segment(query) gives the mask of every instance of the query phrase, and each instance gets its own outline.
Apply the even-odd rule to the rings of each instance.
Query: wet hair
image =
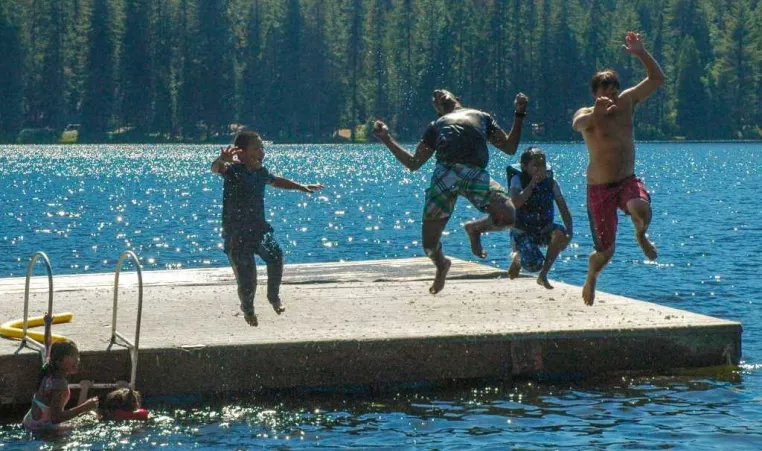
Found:
[[[544,152],[541,148],[537,147],[529,147],[521,153],[520,163],[522,167],[529,163],[537,158],[542,158],[546,160],[546,156]]]
[[[57,372],[61,363],[66,356],[77,356],[79,352],[75,343],[71,341],[60,341],[52,343],[49,352],[48,358],[41,370],[38,382],[38,390],[44,379],[53,375]]]
[[[593,75],[591,82],[591,90],[594,95],[597,92],[599,88],[605,88],[611,86],[615,87],[618,90],[620,86],[618,73],[612,69],[605,69],[602,71],[600,71]]]
[[[455,94],[445,89],[436,89],[432,95],[436,102],[436,93],[438,92],[447,93],[447,100],[438,103],[449,112],[454,110],[459,101]]]
[[[245,130],[238,133],[236,137],[234,142],[234,146],[241,149],[246,149],[250,145],[261,141],[261,137],[258,133],[251,130]]]
[[[128,388],[120,388],[112,391],[106,395],[105,401],[103,404],[103,410],[112,413],[116,411],[127,411],[131,412],[140,409],[142,404],[142,397],[139,392]]]

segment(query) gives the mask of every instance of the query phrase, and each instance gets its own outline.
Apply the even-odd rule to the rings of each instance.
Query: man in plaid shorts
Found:
[[[593,75],[591,88],[595,101],[594,107],[583,107],[574,114],[573,128],[582,133],[590,158],[587,173],[587,192],[588,212],[595,250],[590,257],[587,277],[583,290],[583,298],[586,305],[594,305],[596,278],[614,254],[617,225],[617,207],[631,216],[636,231],[635,237],[647,259],[655,260],[657,256],[656,248],[648,239],[646,234],[652,215],[649,195],[641,179],[634,175],[634,156],[633,115],[635,106],[650,96],[664,82],[665,76],[655,59],[647,52],[639,34],[627,32],[624,49],[638,57],[646,69],[647,77],[635,86],[620,92],[618,76],[614,70],[604,70]]]
[[[477,209],[489,215],[481,219],[467,223],[465,228],[470,240],[473,253],[482,259],[486,257],[480,241],[481,234],[488,231],[506,229],[514,223],[515,211],[509,197],[485,169],[489,160],[488,141],[508,155],[515,155],[520,139],[522,122],[526,113],[527,97],[520,93],[515,98],[515,120],[510,132],[506,134],[489,114],[479,110],[462,107],[459,98],[445,90],[434,90],[432,101],[439,119],[431,123],[413,154],[407,151],[389,135],[388,126],[379,120],[374,125],[374,133],[403,165],[412,171],[416,171],[435,154],[437,163],[426,196],[422,225],[422,238],[424,251],[434,263],[437,269],[434,282],[429,290],[431,294],[437,294],[443,287],[452,262],[444,256],[440,240],[442,233],[452,213],[458,196],[466,197]]]

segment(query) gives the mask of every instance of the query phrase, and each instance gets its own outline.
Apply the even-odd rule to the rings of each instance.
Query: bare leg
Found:
[[[482,232],[483,233],[494,230],[498,230],[494,225],[492,218],[489,216],[473,221],[469,222],[464,225],[464,228],[469,238],[472,252],[476,256],[483,259],[487,257],[487,253],[483,248],[480,240]]]
[[[509,279],[513,280],[518,277],[521,269],[521,260],[520,253],[516,251],[511,253],[512,258],[512,262],[509,268],[508,273]]]
[[[486,258],[487,254],[482,247],[480,239],[482,233],[492,231],[503,230],[513,225],[515,216],[515,210],[512,203],[508,198],[501,195],[495,195],[488,207],[488,216],[465,224],[464,227],[469,237],[470,242],[473,254],[480,258]]]
[[[547,274],[561,251],[565,248],[569,241],[567,236],[561,230],[555,230],[552,235],[551,243],[548,247],[543,266],[539,274],[538,273],[537,283],[548,289],[553,289],[553,286],[549,282],[547,278]]]
[[[610,248],[603,252],[595,251],[589,256],[589,265],[587,277],[583,290],[583,299],[586,305],[591,306],[593,305],[595,297],[595,289],[598,275],[613,256],[615,245],[612,244]]]
[[[424,250],[435,265],[437,269],[435,278],[433,283],[429,290],[431,294],[436,294],[443,289],[446,281],[446,277],[451,265],[451,261],[444,256],[441,245],[441,236],[449,218],[445,218],[438,220],[424,220],[422,228],[422,238]]]
[[[654,244],[648,238],[646,233],[652,217],[652,211],[650,205],[646,200],[640,199],[632,199],[627,204],[627,209],[631,216],[632,221],[636,230],[635,237],[645,256],[650,260],[655,260],[657,257],[657,251]]]

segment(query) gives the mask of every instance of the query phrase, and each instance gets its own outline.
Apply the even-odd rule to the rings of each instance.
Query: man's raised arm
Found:
[[[628,32],[625,38],[624,50],[637,56],[645,68],[647,73],[646,78],[635,86],[626,90],[621,93],[620,97],[631,97],[634,105],[644,100],[654,93],[663,83],[665,79],[665,75],[658,63],[648,51],[646,50],[639,34],[632,32]]]
[[[434,150],[421,141],[416,148],[415,154],[411,154],[392,138],[389,132],[387,125],[380,121],[376,121],[374,125],[373,133],[392,153],[395,157],[400,162],[411,171],[415,171],[421,167],[434,154]]]
[[[514,155],[516,152],[520,143],[523,121],[526,114],[528,99],[523,93],[518,93],[515,99],[515,108],[514,121],[510,131],[507,135],[503,130],[499,130],[488,137],[490,142],[501,151],[509,155]]]

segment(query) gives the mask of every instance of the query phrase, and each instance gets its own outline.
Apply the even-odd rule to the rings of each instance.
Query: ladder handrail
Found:
[[[26,278],[24,304],[23,331],[21,345],[34,348],[41,352],[43,360],[44,361],[46,357],[47,349],[45,349],[45,345],[38,342],[27,335],[30,286],[31,277],[36,261],[42,257],[47,272],[49,296],[48,305],[48,313],[52,318],[53,314],[53,283],[52,268],[49,259],[45,253],[41,251],[37,251],[32,256],[29,263]]]
[[[135,390],[135,384],[138,359],[140,331],[142,314],[143,291],[142,270],[138,257],[133,251],[127,250],[122,253],[118,259],[115,273],[113,311],[112,316],[112,329],[110,342],[110,346],[117,343],[117,338],[124,342],[130,353],[131,361],[131,376],[129,385],[131,389]],[[118,296],[119,277],[124,261],[128,258],[132,259],[135,264],[138,278],[138,305],[136,326],[134,343],[129,340],[116,330],[117,324]]]

